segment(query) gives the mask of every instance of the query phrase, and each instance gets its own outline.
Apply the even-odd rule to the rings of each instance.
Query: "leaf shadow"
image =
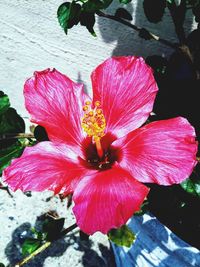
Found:
[[[30,237],[30,234],[32,226],[29,222],[26,222],[21,225],[14,230],[12,234],[12,239],[7,245],[5,249],[5,253],[9,261],[9,265],[14,265],[18,262],[22,260],[24,258],[21,252],[21,246],[24,241],[27,237]],[[53,242],[51,246],[44,251],[38,256],[34,258],[31,262],[26,264],[27,267],[34,267],[32,266],[42,267],[44,264],[45,259],[48,257],[58,257],[62,255],[66,250],[70,244],[67,244],[65,240],[64,239],[60,239],[54,242]],[[38,225],[41,225],[41,221],[37,220],[35,224],[35,228],[38,229]]]
[[[140,38],[138,32],[130,28],[115,21],[106,18],[98,17],[97,19],[101,36],[105,42],[110,44],[114,43],[114,48],[112,52],[112,56],[131,55],[136,55],[145,57],[153,54],[156,48],[156,54],[168,56],[173,52],[173,49],[157,41],[153,40],[147,40]],[[154,34],[162,38],[173,42],[178,43],[178,39],[175,31],[175,27],[172,19],[168,9],[165,10],[165,14],[162,20],[157,23],[152,23],[148,21],[144,14],[143,1],[136,0],[129,4],[120,6],[127,10],[131,14],[134,19],[130,22],[140,28],[145,28]],[[188,13],[185,20],[186,25],[184,25],[185,30],[187,36],[193,27],[193,15]],[[119,6],[118,1],[114,1],[106,10],[105,14],[106,13],[114,15],[116,10]]]
[[[95,247],[92,240],[85,241],[80,239],[79,235],[76,233],[71,233],[65,237],[53,242],[50,247],[49,247],[34,258],[28,263],[25,265],[28,267],[43,267],[45,260],[49,257],[59,257],[63,255],[70,246],[72,247],[70,251],[70,257],[80,257],[79,261],[83,267],[115,267],[115,261],[112,249],[107,247],[99,242]],[[7,245],[5,249],[5,253],[10,265],[13,266],[24,258],[21,252],[21,246],[25,239],[31,236],[31,230],[32,226],[29,222],[25,222],[15,229],[12,234],[12,239]],[[42,224],[41,216],[37,218],[34,227],[35,229],[40,231]],[[75,250],[81,251],[82,255],[75,253]],[[72,267],[66,261],[66,267]]]

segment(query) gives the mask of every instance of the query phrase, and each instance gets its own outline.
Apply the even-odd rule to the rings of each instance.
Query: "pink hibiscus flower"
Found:
[[[61,192],[65,194],[73,193],[73,200],[75,204],[73,210],[79,227],[85,232],[89,234],[99,231],[106,233],[113,228],[117,228],[126,223],[129,218],[139,209],[149,190],[143,183],[153,183],[168,185],[181,182],[190,175],[196,163],[197,144],[195,140],[195,131],[186,119],[180,117],[151,123],[139,128],[147,119],[151,111],[158,88],[154,79],[151,68],[147,66],[142,58],[130,56],[110,58],[96,68],[92,74],[93,100],[83,92],[83,85],[74,82],[64,75],[55,70],[47,70],[35,73],[33,77],[26,81],[24,91],[26,107],[31,115],[31,121],[46,128],[50,141],[41,142],[34,146],[26,148],[20,158],[13,160],[11,165],[5,170],[3,175],[4,179],[13,190],[34,191],[53,190],[55,194]]]

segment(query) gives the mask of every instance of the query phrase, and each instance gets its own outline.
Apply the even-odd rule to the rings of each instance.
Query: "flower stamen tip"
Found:
[[[86,101],[83,110],[85,113],[83,118],[82,119],[82,127],[89,137],[92,137],[94,142],[96,143],[97,149],[98,151],[100,148],[100,139],[105,135],[106,121],[102,111],[103,110],[99,108],[101,105],[100,101],[95,101],[94,106],[95,106],[93,110],[91,107],[91,103],[90,101]]]
[[[102,109],[99,108],[101,105],[100,101],[95,101],[94,105],[95,105],[94,109],[91,108],[91,103],[90,101],[86,101],[85,104],[85,106],[83,106],[83,110],[85,113],[83,118],[82,119],[82,127],[84,131],[89,135],[87,136],[93,137],[93,141],[95,142],[105,135],[104,130],[105,132],[106,123],[105,118],[103,114]]]

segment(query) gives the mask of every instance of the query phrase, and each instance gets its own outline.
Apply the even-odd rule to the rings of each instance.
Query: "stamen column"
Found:
[[[101,139],[105,134],[104,130],[105,132],[106,123],[105,118],[103,114],[102,109],[100,109],[101,103],[98,101],[97,100],[94,104],[94,109],[91,108],[91,103],[90,101],[86,101],[83,110],[85,113],[83,118],[82,119],[82,127],[89,137],[92,137],[93,141],[96,145],[97,151],[99,157],[102,158],[103,154],[103,149],[101,143]]]

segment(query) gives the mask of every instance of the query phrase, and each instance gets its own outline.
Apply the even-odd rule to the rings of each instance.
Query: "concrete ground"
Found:
[[[12,193],[13,197],[9,196],[6,191],[0,190],[0,223],[1,227],[0,240],[0,262],[2,262],[6,265],[11,263],[11,267],[23,258],[20,250],[21,244],[25,237],[29,235],[31,227],[34,227],[39,230],[42,223],[40,216],[45,213],[53,210],[57,212],[60,217],[66,218],[65,227],[72,225],[75,221],[71,209],[67,209],[67,204],[65,200],[61,202],[59,197],[54,197],[49,200],[49,198],[53,194],[48,192],[42,193],[32,193],[31,198],[20,192]],[[110,248],[110,244],[106,236],[98,233],[90,237],[89,241],[81,241],[79,237],[79,231],[76,229],[65,237],[53,243],[47,250],[43,252],[25,266],[30,267],[57,267],[61,266],[72,267],[115,267],[115,263],[113,254]]]

